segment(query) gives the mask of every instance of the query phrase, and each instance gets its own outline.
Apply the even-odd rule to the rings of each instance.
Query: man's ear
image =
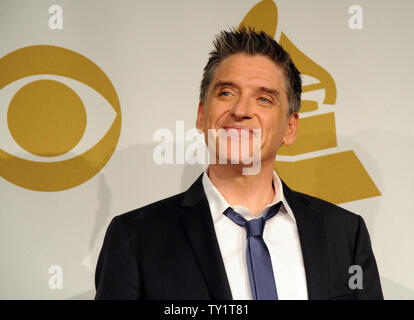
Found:
[[[197,117],[196,122],[196,128],[202,131],[203,131],[204,119],[204,106],[202,101],[200,101],[198,107]]]
[[[297,135],[297,131],[299,118],[299,113],[295,112],[288,117],[288,122],[284,137],[282,141],[284,145],[289,146],[296,140]]]

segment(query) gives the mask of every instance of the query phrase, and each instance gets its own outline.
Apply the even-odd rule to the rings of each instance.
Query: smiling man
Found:
[[[204,132],[206,142],[214,160],[187,191],[116,217],[112,221],[107,231],[96,269],[96,299],[349,299],[383,299],[379,276],[367,229],[361,217],[322,200],[293,191],[281,181],[274,169],[274,163],[279,147],[295,143],[301,95],[301,77],[289,56],[278,43],[263,32],[241,29],[221,32],[217,37],[202,79],[196,125],[199,130]],[[258,164],[260,169],[246,175],[246,170]],[[251,163],[245,162],[244,158],[251,158]]]

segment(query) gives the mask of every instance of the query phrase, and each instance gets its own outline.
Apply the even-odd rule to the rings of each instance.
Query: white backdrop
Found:
[[[152,139],[156,129],[165,128],[175,132],[176,121],[184,120],[185,130],[195,127],[200,80],[215,34],[231,26],[237,26],[258,0],[136,1],[74,1],[41,1],[1,0],[0,5],[0,58],[20,48],[37,45],[59,46],[76,52],[88,58],[103,70],[113,84],[119,99],[122,113],[121,132],[117,146],[110,159],[99,173],[84,183],[69,189],[47,192],[31,190],[14,184],[0,176],[0,299],[88,299],[94,296],[94,272],[97,258],[108,223],[114,216],[185,190],[198,176],[204,168],[200,165],[156,165],[151,154],[158,143]],[[414,46],[412,39],[414,2],[381,0],[335,1],[275,0],[279,15],[275,40],[284,32],[296,46],[329,72],[336,84],[337,98],[334,107],[338,150],[353,150],[380,192],[379,196],[339,204],[363,216],[368,226],[381,277],[385,299],[414,299],[414,258],[412,252],[414,216],[414,205],[411,200],[414,189],[413,157],[414,141],[412,96],[414,63],[412,57]],[[359,4],[363,10],[363,28],[355,30],[349,27],[349,6]],[[59,5],[63,11],[63,29],[50,29],[50,5]],[[51,265],[58,265],[63,269],[62,288],[50,288],[50,279],[55,275],[48,272]],[[7,125],[6,119],[0,115],[0,148],[12,153],[13,147],[3,132]],[[101,111],[89,111],[99,118]],[[4,171],[6,163],[0,156]],[[96,132],[100,124],[93,124]]]

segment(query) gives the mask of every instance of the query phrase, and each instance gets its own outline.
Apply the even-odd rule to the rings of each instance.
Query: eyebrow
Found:
[[[233,82],[229,81],[219,81],[217,82],[216,82],[212,90],[213,93],[214,91],[218,89],[217,88],[225,86],[237,87],[238,89],[238,85]]]
[[[235,83],[231,81],[217,81],[213,87],[212,92],[213,92],[218,89],[217,88],[221,87],[228,86],[239,88],[239,86]],[[280,99],[280,92],[275,89],[270,88],[262,86],[260,86],[257,91],[261,92],[265,92],[269,94],[273,95],[278,99]]]
[[[261,86],[260,88],[259,86],[259,91],[262,91],[275,96],[278,99],[280,99],[280,95],[279,91],[278,91],[275,89],[273,89]]]

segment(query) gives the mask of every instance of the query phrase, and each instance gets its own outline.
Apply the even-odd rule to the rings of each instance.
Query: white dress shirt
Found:
[[[301,247],[295,218],[284,196],[281,181],[277,174],[273,170],[273,184],[275,191],[275,197],[272,203],[266,206],[260,213],[255,216],[244,206],[231,206],[212,183],[207,174],[207,168],[203,175],[202,182],[210,208],[218,241],[233,299],[238,300],[251,300],[252,296],[246,259],[246,230],[229,219],[223,213],[229,206],[247,220],[259,218],[267,211],[270,206],[282,201],[282,205],[277,214],[266,222],[263,234],[263,238],[269,250],[279,299],[287,300],[308,299],[306,280]]]

